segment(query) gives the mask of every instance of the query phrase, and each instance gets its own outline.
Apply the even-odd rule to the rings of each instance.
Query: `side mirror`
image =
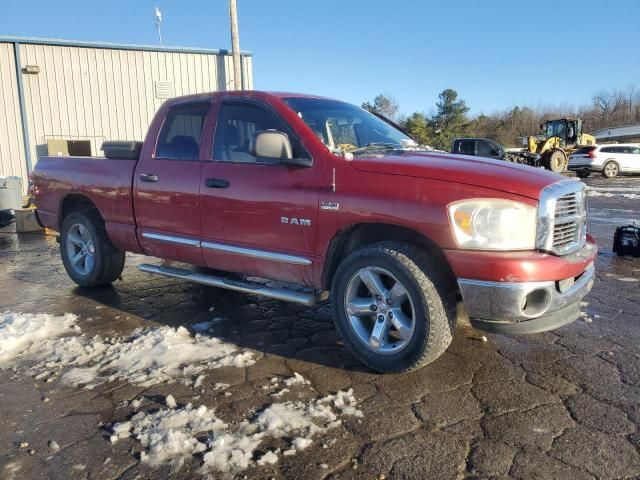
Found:
[[[282,163],[292,165],[310,167],[313,161],[309,158],[294,158],[291,143],[287,134],[273,129],[261,131],[255,133],[250,146],[250,150],[253,155],[257,157],[261,157],[278,159]]]
[[[292,147],[289,138],[285,133],[275,130],[263,130],[255,133],[250,148],[251,153],[256,156],[259,157],[273,158],[283,160],[287,160],[293,158]]]

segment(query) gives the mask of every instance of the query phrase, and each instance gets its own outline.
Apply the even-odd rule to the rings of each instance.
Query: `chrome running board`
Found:
[[[185,280],[206,285],[228,289],[250,294],[254,294],[290,302],[302,304],[308,306],[312,306],[316,304],[316,296],[308,293],[298,292],[283,288],[273,288],[258,284],[243,281],[239,281],[202,273],[194,272],[187,269],[146,264],[141,264],[138,268],[142,271],[147,273]]]

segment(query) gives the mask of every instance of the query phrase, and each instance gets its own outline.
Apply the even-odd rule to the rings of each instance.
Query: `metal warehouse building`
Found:
[[[0,176],[21,176],[26,189],[28,174],[42,155],[99,155],[102,140],[142,140],[153,115],[164,100],[174,96],[211,91],[231,89],[234,83],[231,51],[171,47],[128,45],[0,36]],[[244,89],[253,89],[252,55],[242,52],[242,84]]]

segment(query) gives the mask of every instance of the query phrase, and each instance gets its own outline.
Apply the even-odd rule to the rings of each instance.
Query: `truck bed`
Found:
[[[137,160],[109,159],[102,157],[46,157],[39,158],[37,170],[32,173],[32,180],[38,201],[38,217],[43,226],[60,231],[60,213],[65,206],[64,202],[72,201],[74,197],[68,195],[81,195],[91,200],[104,217],[107,232],[114,245],[131,250],[131,241],[137,242],[135,235],[135,223],[132,198],[132,182]]]

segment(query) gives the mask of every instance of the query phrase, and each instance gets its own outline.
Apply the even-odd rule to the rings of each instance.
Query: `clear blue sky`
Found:
[[[393,95],[400,105],[401,112],[430,111],[442,89],[455,88],[475,113],[490,112],[523,103],[531,106],[586,103],[596,91],[626,88],[634,84],[640,87],[640,0],[529,0],[449,0],[445,1],[413,0],[238,0],[241,48],[254,52],[255,88],[305,92],[331,96],[359,104],[381,92]],[[33,36],[83,40],[149,44],[158,42],[154,25],[154,8],[157,4],[164,14],[163,31],[165,44],[229,49],[228,0],[2,0],[0,4],[0,35]],[[547,17],[555,20],[541,23]]]

